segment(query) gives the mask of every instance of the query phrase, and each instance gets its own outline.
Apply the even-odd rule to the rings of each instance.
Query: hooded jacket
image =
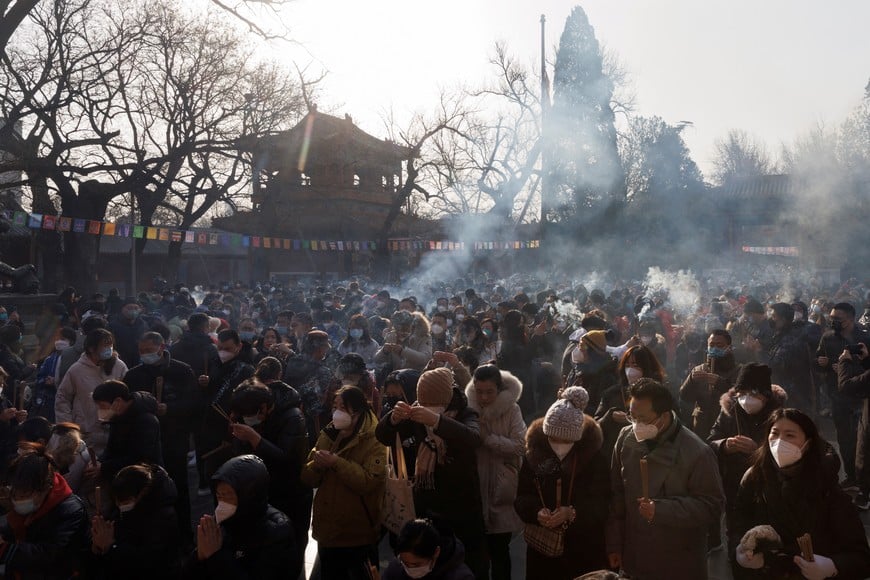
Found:
[[[611,464],[611,483],[613,498],[607,529],[607,552],[621,554],[624,568],[630,575],[652,580],[699,579],[707,577],[707,529],[721,514],[724,498],[716,457],[710,447],[680,423],[673,412],[671,426],[658,436],[653,450],[647,441],[638,442],[631,427],[624,428],[617,441]],[[650,497],[655,501],[655,516],[651,524],[640,517],[636,499],[643,496],[640,468],[640,458],[645,458],[648,463]]]
[[[176,486],[164,470],[157,466],[151,466],[152,483],[150,488],[129,513],[116,512],[113,518],[115,522],[115,544],[107,553],[96,558],[101,578],[115,578],[146,579],[175,577],[180,570],[179,545],[179,532],[174,505],[177,499]]]
[[[478,472],[480,480],[483,513],[486,532],[491,534],[513,532],[522,529],[523,525],[514,508],[520,468],[525,444],[524,440],[526,428],[518,402],[524,387],[515,376],[506,371],[500,371],[503,387],[492,404],[485,407],[480,407],[473,379],[466,387],[469,408],[478,412],[482,443],[477,455]]]
[[[5,543],[0,546],[0,563],[6,566],[6,577],[24,580],[60,580],[68,578],[81,569],[81,565],[90,547],[90,524],[84,503],[79,497],[74,495],[61,475],[55,474],[52,488],[46,499],[34,514],[23,516],[10,511],[0,533]]]
[[[379,540],[382,507],[386,484],[387,466],[386,448],[375,438],[376,417],[370,410],[355,433],[335,450],[335,445],[338,432],[331,424],[322,430],[302,472],[302,482],[318,490],[314,499],[312,525],[312,535],[319,545],[329,548],[366,546],[375,543]],[[331,451],[339,457],[333,468],[326,470],[315,467],[312,455],[319,450]]]
[[[131,404],[124,414],[113,417],[109,423],[109,434],[106,449],[100,457],[101,476],[110,481],[122,468],[139,463],[162,465],[161,435],[159,422],[156,416],[157,410],[157,402],[150,394],[143,392],[133,392]]]
[[[535,483],[537,479],[547,509],[556,508],[557,480],[561,479],[562,495],[560,501],[561,506],[574,506],[578,517],[566,530],[564,555],[560,558],[547,558],[531,549],[527,550],[527,577],[532,578],[573,578],[587,572],[607,567],[604,539],[604,535],[611,493],[609,479],[608,460],[601,452],[603,437],[601,429],[591,416],[584,415],[580,438],[561,462],[550,446],[548,437],[543,431],[544,418],[540,418],[531,423],[526,434],[525,459],[520,473],[519,484],[515,506],[520,518],[527,524],[538,524],[537,514],[543,507]],[[573,475],[574,481],[573,495],[569,494]]]
[[[474,575],[465,563],[465,549],[461,542],[454,538],[444,538],[441,543],[441,551],[432,570],[425,578],[431,580],[474,580]],[[382,580],[411,580],[405,572],[401,563],[397,558],[392,560],[381,576]]]
[[[751,463],[751,455],[740,453],[726,454],[725,442],[728,438],[738,435],[748,436],[759,446],[765,445],[767,437],[766,421],[773,411],[784,406],[789,396],[779,385],[772,385],[772,392],[765,405],[759,412],[752,415],[748,414],[738,403],[738,394],[733,387],[720,398],[721,410],[707,440],[717,456],[724,489],[726,496],[726,507],[731,511],[741,479]]]
[[[263,460],[270,474],[269,491],[269,502],[291,518],[299,516],[300,501],[304,506],[310,506],[311,496],[311,489],[300,484],[301,471],[306,461],[309,450],[305,419],[300,408],[301,400],[298,392],[279,380],[268,385],[274,396],[274,407],[265,420],[253,429],[258,431],[262,438],[256,449],[252,450],[248,444],[237,440],[235,444],[238,450],[244,453],[252,453]]]
[[[103,382],[112,379],[121,380],[127,371],[127,367],[121,359],[116,360],[110,374],[104,374],[102,366],[94,363],[85,352],[70,368],[59,386],[55,403],[56,422],[71,422],[80,426],[83,440],[99,454],[106,446],[107,432],[97,417],[97,408],[92,399],[93,390]]]
[[[268,504],[269,473],[263,461],[252,455],[245,455],[228,460],[211,478],[211,486],[214,494],[218,483],[223,482],[229,484],[234,490],[238,499],[238,506],[233,516],[221,523],[223,542],[221,549],[206,560],[199,561],[195,551],[186,563],[183,577],[200,580],[297,580],[291,577],[291,570],[298,570],[297,553],[295,549],[290,522],[286,515]]]

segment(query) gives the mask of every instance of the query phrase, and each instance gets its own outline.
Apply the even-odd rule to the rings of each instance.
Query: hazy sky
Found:
[[[598,0],[582,3],[601,43],[617,53],[632,75],[639,114],[662,116],[667,122],[690,121],[695,125],[684,134],[697,162],[707,171],[714,140],[733,128],[744,129],[766,141],[772,153],[818,123],[838,125],[859,102],[870,75],[870,1],[744,0]],[[349,113],[364,130],[384,137],[382,115],[391,106],[400,115],[433,108],[440,88],[461,84],[478,85],[494,77],[489,61],[495,41],[504,40],[520,61],[539,63],[540,14],[547,15],[547,46],[551,61],[566,18],[576,2],[564,0],[513,1],[475,0],[443,0],[436,3],[417,0],[296,0],[285,12],[293,37],[305,46],[289,49],[289,56],[301,64],[312,60],[328,70],[323,105],[337,107],[337,113]]]

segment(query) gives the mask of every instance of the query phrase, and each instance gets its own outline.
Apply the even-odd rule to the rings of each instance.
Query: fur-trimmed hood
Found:
[[[788,396],[785,390],[778,385],[772,383],[772,395],[760,413],[768,414],[774,410],[783,407],[787,400]],[[723,413],[728,416],[732,415],[734,409],[739,406],[737,391],[732,387],[720,397],[720,406]]]
[[[517,403],[523,391],[523,386],[520,380],[509,371],[500,370],[503,387],[505,388],[498,393],[495,401],[487,407],[481,408],[477,400],[477,395],[473,380],[469,382],[465,389],[465,394],[468,400],[468,406],[478,412],[482,419],[501,416],[509,411],[513,405]]]
[[[572,449],[562,462],[571,461],[574,454],[578,454],[577,459],[577,466],[582,469],[602,447],[603,441],[603,434],[601,428],[592,416],[584,414],[580,440],[575,443]],[[526,433],[526,458],[533,469],[549,460],[559,461],[549,444],[548,438],[543,431],[544,418],[537,418],[529,427]]]

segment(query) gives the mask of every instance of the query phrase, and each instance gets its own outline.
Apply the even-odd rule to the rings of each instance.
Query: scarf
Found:
[[[418,489],[431,490],[435,490],[434,479],[434,472],[437,465],[443,465],[445,462],[447,451],[444,439],[434,434],[433,428],[426,426],[427,435],[418,449],[415,467],[415,471],[414,486]],[[451,419],[455,419],[457,412],[456,410],[450,410],[443,413],[442,415]]]

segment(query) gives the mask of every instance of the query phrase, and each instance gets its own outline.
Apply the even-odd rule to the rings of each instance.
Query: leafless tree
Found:
[[[772,173],[775,169],[775,164],[763,143],[743,130],[732,130],[723,138],[715,141],[714,146],[713,171],[712,176],[715,183],[722,185],[736,179],[766,175]]]

